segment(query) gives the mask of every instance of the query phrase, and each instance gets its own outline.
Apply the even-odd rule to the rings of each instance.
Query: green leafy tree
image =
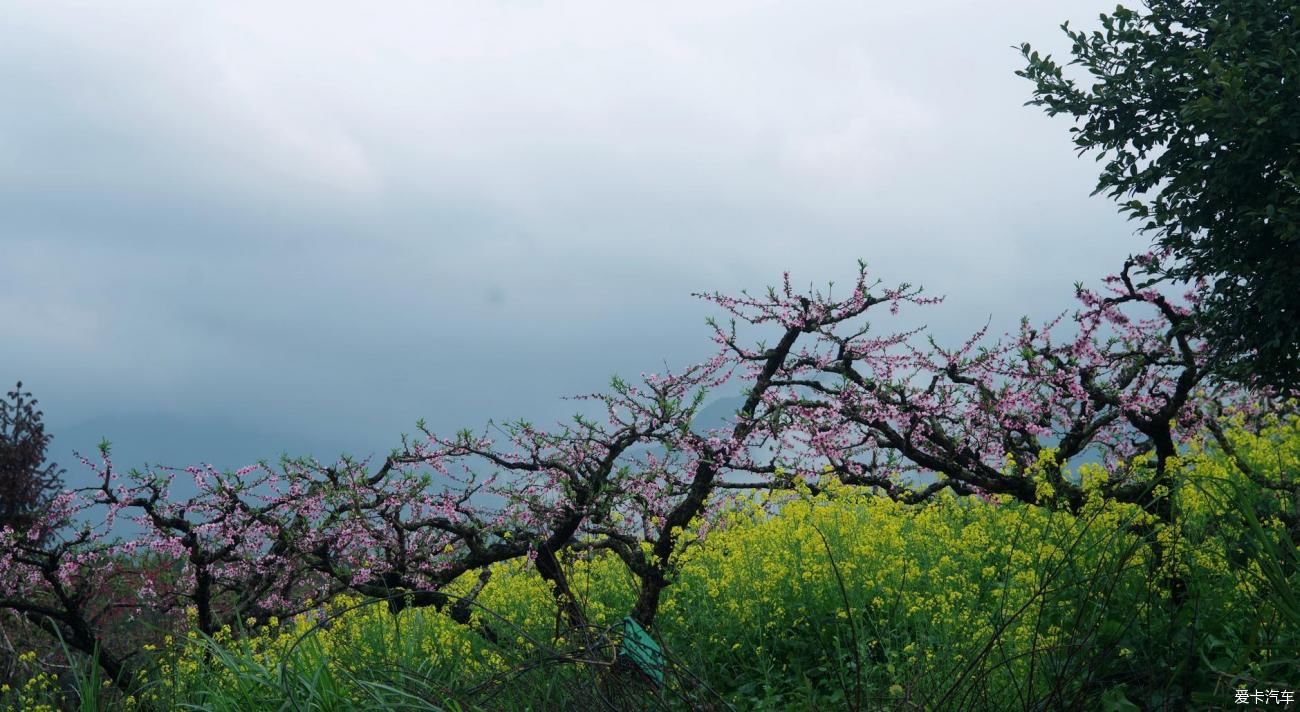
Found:
[[[1195,318],[1211,343],[1211,369],[1223,379],[1284,390],[1300,388],[1300,130],[1300,0],[1148,0],[1142,13],[1121,6],[1100,16],[1101,30],[1088,33],[1061,26],[1073,43],[1071,64],[1085,68],[1094,80],[1087,89],[1064,75],[1060,64],[1022,44],[1027,68],[1016,73],[1036,83],[1032,105],[1044,106],[1049,115],[1068,114],[1077,120],[1071,131],[1080,154],[1095,150],[1105,165],[1093,195],[1106,191],[1130,218],[1143,221],[1141,231],[1153,234],[1162,254],[1176,258],[1157,271],[1165,279],[1197,283],[1205,300]]]
[[[13,403],[0,401],[0,528],[7,526],[22,531],[39,518],[52,497],[62,485],[63,470],[57,470],[53,463],[46,463],[46,450],[52,437],[45,432],[41,411],[35,409],[37,401],[31,398],[31,392],[21,392],[22,384],[19,380],[15,389],[6,395]]]

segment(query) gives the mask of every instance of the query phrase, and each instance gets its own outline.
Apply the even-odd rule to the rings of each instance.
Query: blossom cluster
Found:
[[[698,295],[733,314],[729,330],[711,321],[718,355],[676,374],[644,374],[641,386],[614,379],[611,392],[577,396],[605,404],[604,424],[581,417],[551,433],[522,420],[497,429],[503,438],[463,431],[445,438],[418,424],[422,438],[407,439],[375,468],[345,457],[330,465],[306,458],[221,472],[209,467],[118,472],[105,444],[99,461],[82,460],[96,474],[97,486],[63,494],[30,531],[0,530],[0,607],[53,620],[71,647],[98,656],[109,677],[126,685],[133,648],[113,637],[132,621],[147,620],[160,635],[194,628],[209,636],[236,622],[287,619],[342,594],[389,598],[394,614],[409,606],[448,608],[461,623],[475,624],[467,608],[446,593],[452,581],[505,562],[523,561],[541,576],[572,627],[587,623],[558,557],[564,550],[612,552],[638,584],[628,615],[644,625],[653,621],[686,547],[704,537],[735,493],[827,486],[821,477],[911,504],[945,491],[1083,509],[1092,495],[1151,509],[1157,518],[1177,446],[1229,405],[1244,413],[1256,402],[1221,387],[1206,388],[1205,348],[1189,327],[1188,310],[1139,279],[1154,258],[1144,256],[1105,281],[1108,297],[1079,287],[1073,335],[1055,337],[1060,318],[989,345],[982,329],[956,348],[916,344],[919,328],[876,334],[859,319],[880,306],[894,318],[904,307],[939,303],[906,283],[889,289],[868,281],[864,262],[848,300],[794,293],[787,273],[781,290],[769,289],[765,298]],[[745,403],[725,426],[698,433],[690,426],[708,391],[737,376],[747,383]],[[1106,476],[1084,483],[1067,478],[1068,465],[1093,450],[1107,457]],[[774,345],[740,343],[734,319],[780,328]],[[131,516],[145,533],[129,541],[108,539],[112,523]],[[183,500],[173,497],[172,482],[182,473],[193,479],[198,494]],[[911,487],[907,475],[921,470],[939,476],[932,485]],[[477,503],[485,493],[504,503],[494,508]],[[66,525],[97,518],[101,525]]]

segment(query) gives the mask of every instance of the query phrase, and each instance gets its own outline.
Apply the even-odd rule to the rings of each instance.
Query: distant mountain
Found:
[[[701,407],[692,423],[692,432],[701,433],[734,423],[736,414],[743,406],[747,397],[742,395],[717,400]]]
[[[113,469],[122,473],[154,467],[176,467],[211,465],[219,471],[230,471],[265,460],[276,467],[282,453],[292,457],[313,456],[323,462],[334,462],[344,451],[360,459],[372,453],[381,458],[392,448],[361,439],[346,446],[320,438],[283,431],[261,430],[226,419],[177,416],[160,413],[135,413],[97,417],[65,427],[46,427],[52,437],[47,459],[65,470],[63,477],[65,487],[78,488],[96,485],[96,474],[76,458],[74,451],[98,465],[100,461],[98,445],[103,438],[110,440]],[[196,494],[196,488],[191,478],[182,475],[175,479],[171,495],[176,499],[186,499]],[[131,536],[139,532],[138,525],[120,518],[113,531],[116,535]]]
[[[68,427],[48,430],[52,437],[50,459],[66,470],[64,480],[69,487],[89,485],[95,474],[72,455],[75,450],[95,463],[99,461],[98,444],[105,437],[111,442],[111,455],[115,469],[125,472],[133,468],[143,469],[145,465],[180,467],[209,464],[222,471],[236,469],[265,459],[275,464],[283,453],[295,457],[312,455],[323,461],[335,460],[346,448],[323,439],[291,433],[260,430],[228,420],[209,418],[178,417],[159,413],[139,413],[93,418]],[[358,450],[348,450],[359,457],[367,453]]]
[[[100,460],[96,445],[106,436],[112,444],[112,458],[116,469],[124,473],[134,468],[143,470],[146,465],[180,467],[209,464],[221,471],[233,470],[265,459],[275,466],[283,453],[291,457],[314,456],[323,462],[334,462],[344,451],[359,459],[371,455],[374,467],[399,441],[374,435],[360,434],[355,442],[342,443],[299,433],[258,429],[229,420],[214,418],[179,417],[158,413],[139,413],[95,418],[69,426],[47,429],[53,437],[48,459],[64,469],[64,486],[76,488],[94,485],[94,473],[73,456],[74,450],[96,463]],[[692,424],[692,431],[702,434],[710,429],[728,426],[745,402],[745,395],[736,395],[717,399],[702,406]],[[177,477],[173,497],[187,498],[195,494],[193,482],[187,477]],[[638,445],[627,452],[629,458],[639,459],[651,451],[662,458],[664,452],[661,446]],[[917,483],[933,482],[934,476],[927,473],[908,478]],[[1075,464],[1098,461],[1095,454],[1076,459]],[[752,447],[751,456],[761,461],[766,453]]]
[[[361,432],[355,440],[344,443],[287,430],[260,429],[231,419],[179,416],[156,412],[132,413],[100,416],[65,426],[47,425],[47,432],[53,436],[48,459],[67,471],[64,476],[66,486],[80,487],[92,484],[93,472],[75,458],[74,450],[94,462],[99,460],[97,446],[104,437],[111,442],[111,454],[115,468],[124,472],[147,465],[177,467],[210,464],[222,471],[236,469],[265,459],[275,465],[283,453],[291,457],[314,456],[324,462],[332,462],[345,452],[359,458],[372,455],[379,460],[400,443],[400,438]],[[726,425],[744,403],[745,396],[739,395],[717,399],[702,406],[691,426],[698,433]]]
[[[356,442],[341,443],[291,432],[259,429],[227,419],[167,415],[163,413],[135,413],[97,417],[64,427],[47,428],[52,437],[49,459],[65,470],[65,486],[77,488],[93,484],[95,474],[74,456],[74,450],[95,463],[99,462],[98,445],[103,438],[109,439],[114,467],[121,472],[153,466],[183,467],[210,464],[220,471],[233,470],[265,459],[275,466],[282,453],[291,457],[314,456],[323,462],[332,462],[345,452],[359,458],[371,455],[377,462],[399,443],[398,439],[360,436]],[[691,428],[698,433],[725,425],[744,403],[743,395],[721,399],[702,406]],[[185,478],[178,478],[176,494],[184,497],[193,494],[185,485]],[[656,449],[642,446],[632,452],[643,453]]]

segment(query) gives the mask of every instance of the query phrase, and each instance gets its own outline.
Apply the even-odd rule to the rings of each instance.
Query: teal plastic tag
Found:
[[[641,670],[659,684],[663,684],[664,672],[664,656],[658,643],[650,636],[646,630],[630,617],[623,618],[624,636],[620,646],[620,654],[624,655],[635,663]]]

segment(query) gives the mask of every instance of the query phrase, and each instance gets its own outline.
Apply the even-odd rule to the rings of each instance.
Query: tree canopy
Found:
[[[32,394],[21,392],[21,381],[6,396],[14,403],[0,402],[0,527],[8,525],[20,530],[42,515],[51,498],[62,484],[61,473],[53,463],[46,463],[46,450],[51,439],[44,429],[41,411],[35,409],[37,400],[28,400]]]
[[[1069,65],[1081,66],[1094,78],[1090,88],[1063,74],[1063,66],[1025,44],[1021,46],[1028,67],[1016,73],[1035,82],[1034,98],[1027,104],[1044,106],[1049,115],[1068,114],[1077,120],[1071,131],[1081,155],[1094,150],[1105,164],[1093,195],[1106,191],[1132,219],[1142,220],[1141,232],[1152,233],[1161,253],[1174,257],[1161,272],[1168,279],[1196,284],[1205,298],[1196,315],[1212,347],[1211,367],[1219,378],[1286,390],[1300,387],[1300,186],[1300,3],[1295,0],[1147,0],[1144,13],[1121,7],[1100,16],[1101,30],[1088,33],[1061,26],[1073,43]]]

